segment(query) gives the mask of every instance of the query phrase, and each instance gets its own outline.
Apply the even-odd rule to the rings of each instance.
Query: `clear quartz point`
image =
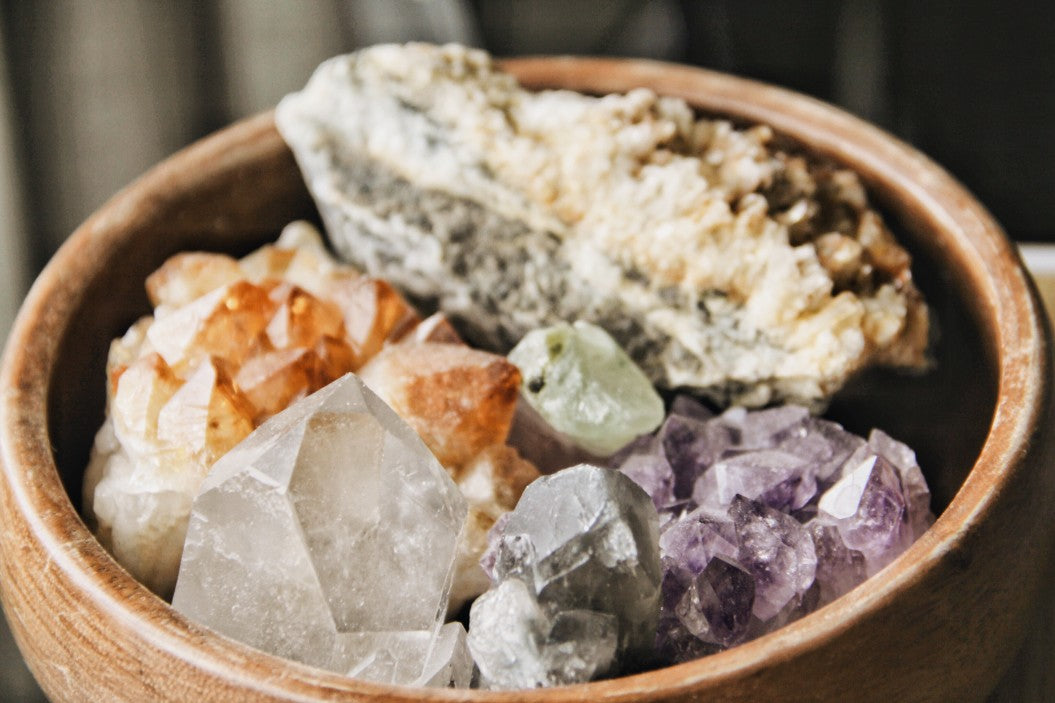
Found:
[[[270,419],[214,465],[193,505],[173,606],[194,620],[262,650],[316,666],[406,684],[445,680],[448,668],[459,685],[468,684],[457,638],[442,628],[452,576],[455,548],[466,514],[466,502],[453,482],[412,429],[350,373]],[[442,648],[444,663],[435,662]]]

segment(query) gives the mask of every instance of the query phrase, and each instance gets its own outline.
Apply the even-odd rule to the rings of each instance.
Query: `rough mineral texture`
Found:
[[[488,446],[505,443],[516,406],[520,374],[514,365],[502,357],[472,349],[462,344],[422,343],[390,346],[382,351],[359,371],[361,378],[419,432],[426,444],[446,467],[462,467]]]
[[[459,46],[378,46],[323,63],[303,91],[284,98],[275,115],[279,129],[291,146],[340,253],[375,274],[387,277],[416,300],[446,310],[473,343],[504,353],[530,330],[578,318],[604,326],[659,387],[692,389],[721,403],[760,406],[786,399],[817,408],[858,369],[877,363],[918,367],[924,364],[929,314],[911,278],[910,259],[869,204],[862,185],[854,173],[807,159],[779,145],[765,125],[739,130],[726,121],[697,118],[684,102],[639,89],[624,95],[591,97],[564,91],[525,92],[485,54]]]
[[[723,649],[779,627],[844,594],[897,557],[930,526],[929,491],[912,449],[875,429],[866,442],[832,422],[812,417],[803,407],[785,406],[756,412],[735,407],[718,416],[683,395],[678,397],[662,427],[653,435],[640,438],[612,458],[612,463],[646,490],[660,512],[660,549],[663,567],[662,607],[656,645],[661,661],[680,662]]]
[[[482,685],[494,688],[526,688],[574,683],[617,672],[624,663],[639,664],[651,656],[659,609],[661,571],[658,552],[656,512],[647,495],[628,478],[611,470],[582,464],[536,480],[525,490],[515,510],[502,516],[490,533],[490,546],[482,562],[495,586],[472,604],[468,644],[481,673]]]
[[[194,502],[172,606],[194,620],[262,650],[312,665],[375,680],[407,684],[468,685],[471,672],[460,624],[443,625],[458,535],[464,523],[467,508],[458,488],[414,431],[350,373],[268,420],[213,466]]]
[[[565,323],[529,332],[509,353],[509,358],[523,373],[523,396],[547,423],[584,450],[600,456],[610,455],[636,437],[654,430],[664,419],[663,402],[648,379],[610,335],[601,328],[578,320],[573,326]]]

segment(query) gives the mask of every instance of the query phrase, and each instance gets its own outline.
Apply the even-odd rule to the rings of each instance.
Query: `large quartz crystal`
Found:
[[[619,472],[583,464],[537,480],[526,489],[515,510],[501,518],[490,533],[491,545],[482,562],[496,585],[473,603],[470,615],[469,645],[485,686],[496,688],[525,688],[581,682],[617,671],[622,662],[646,662],[652,653],[659,610],[661,572],[658,553],[656,512],[646,493]]]
[[[512,448],[505,445],[516,407],[520,375],[516,367],[504,358],[457,343],[422,341],[387,346],[358,371],[362,380],[414,428],[456,481],[469,503],[469,513],[458,546],[455,576],[450,601],[451,612],[457,612],[467,601],[486,590],[490,582],[478,564],[487,544],[487,532],[501,515],[514,508],[525,487],[540,474]],[[441,331],[441,338],[450,337]]]
[[[664,424],[653,435],[640,438],[612,458],[612,463],[646,490],[661,513],[660,548],[664,573],[662,608],[656,646],[662,660],[674,663],[726,648],[772,630],[844,594],[901,554],[932,523],[928,489],[912,449],[875,429],[866,442],[832,422],[812,417],[803,407],[787,406],[754,412],[736,407],[716,416],[685,396],[677,397]]]
[[[761,406],[787,399],[818,408],[855,372],[874,363],[920,367],[925,361],[929,313],[911,279],[910,260],[870,204],[856,174],[782,150],[767,126],[738,129],[726,121],[698,118],[685,102],[638,89],[627,94],[592,97],[565,91],[525,91],[482,52],[451,45],[376,46],[322,63],[303,91],[284,98],[276,112],[277,127],[292,148],[339,253],[374,275],[383,276],[419,302],[444,309],[476,345],[504,353],[531,330],[579,318],[605,327],[659,387],[692,389],[719,402]]]
[[[111,345],[107,366],[108,417],[97,436],[84,484],[85,513],[102,542],[134,576],[160,595],[170,595],[176,576],[191,502],[208,467],[267,418],[365,362],[387,342],[429,334],[415,332],[418,315],[390,286],[336,262],[326,251],[316,230],[306,223],[292,223],[277,241],[239,260],[220,254],[182,253],[171,258],[145,282],[156,314],[142,319]],[[427,327],[434,333],[443,333],[442,319]]]
[[[467,686],[471,674],[460,624],[443,625],[458,535],[464,523],[467,508],[459,490],[415,432],[351,373],[271,418],[214,465],[193,505],[173,606],[193,620],[265,651],[327,669],[387,682]]]
[[[597,455],[608,456],[641,434],[653,431],[664,419],[663,402],[648,379],[610,335],[601,328],[578,320],[574,325],[562,324],[529,332],[509,353],[509,358],[523,373],[523,396],[549,425],[583,449]]]

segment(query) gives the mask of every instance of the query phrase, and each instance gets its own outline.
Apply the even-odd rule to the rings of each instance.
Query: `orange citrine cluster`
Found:
[[[95,522],[99,536],[121,562],[156,592],[168,593],[176,576],[189,503],[211,465],[270,416],[353,370],[417,431],[430,449],[469,495],[473,528],[462,535],[467,597],[487,586],[476,563],[492,521],[512,507],[537,470],[505,444],[516,406],[521,374],[505,358],[466,347],[441,313],[423,319],[391,285],[334,261],[311,224],[293,222],[274,245],[265,246],[239,260],[222,254],[186,253],[175,255],[147,279],[146,288],[155,310],[112,344],[108,361],[108,420],[98,437],[85,483],[86,512]],[[151,491],[158,500],[143,501]]]

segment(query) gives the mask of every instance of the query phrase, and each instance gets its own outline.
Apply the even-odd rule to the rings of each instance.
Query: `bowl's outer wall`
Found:
[[[171,158],[111,201],[77,231],[37,282],[20,315],[5,355],[0,426],[4,479],[0,484],[0,589],[13,631],[34,673],[53,700],[147,701],[476,699],[789,701],[808,700],[969,700],[984,697],[1007,666],[1025,632],[1053,539],[1049,521],[1036,518],[1055,495],[1051,422],[1049,338],[1029,280],[1001,231],[976,202],[933,164],[861,122],[807,98],[710,72],[647,62],[584,60],[526,60],[510,64],[528,83],[606,92],[643,84],[684,98],[706,110],[773,124],[809,148],[858,169],[901,224],[918,255],[957,276],[929,275],[946,290],[953,327],[945,347],[963,345],[965,363],[927,391],[905,408],[900,420],[909,433],[933,418],[937,432],[921,433],[930,464],[925,467],[945,509],[938,522],[902,559],[847,597],[776,633],[710,658],[659,671],[576,687],[510,694],[395,689],[347,679],[262,655],[187,622],[128,576],[88,533],[69,498],[79,496],[80,472],[101,413],[107,340],[147,310],[141,280],[169,254],[188,248],[243,252],[269,239],[291,218],[315,215],[293,163],[267,115],[239,124]],[[887,394],[885,412],[897,423],[897,394]],[[964,474],[980,450],[979,460],[964,483]]]

